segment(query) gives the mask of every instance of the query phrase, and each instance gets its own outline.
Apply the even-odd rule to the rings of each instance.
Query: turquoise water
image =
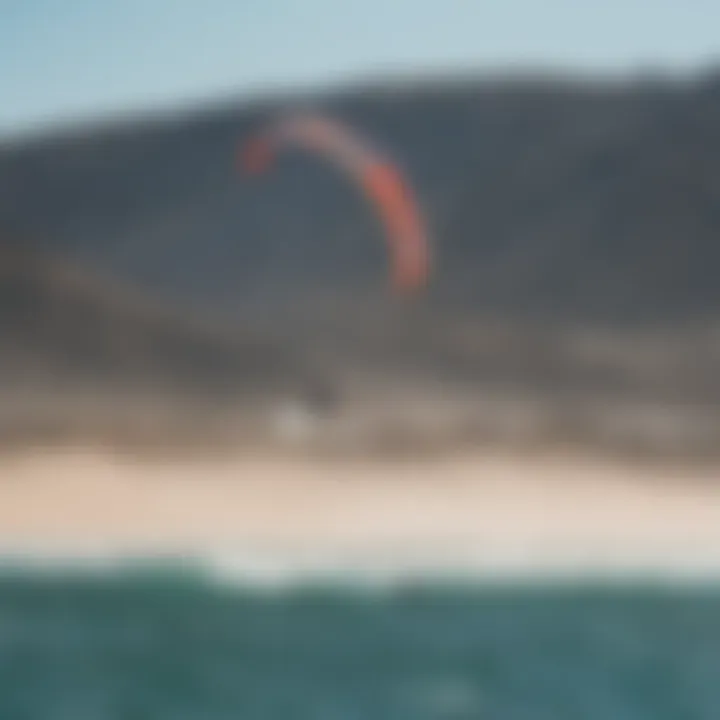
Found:
[[[533,586],[410,586],[386,592],[315,586],[281,591],[216,586],[200,578],[144,575],[89,577],[11,575],[0,577],[0,720],[60,719],[187,720],[239,719],[400,720],[427,718],[490,718],[494,720],[718,720],[720,716],[720,589],[711,587]]]

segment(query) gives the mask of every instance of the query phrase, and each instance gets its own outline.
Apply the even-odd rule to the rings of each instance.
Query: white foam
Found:
[[[141,569],[145,572],[176,570],[183,573],[201,576],[210,582],[227,586],[244,586],[279,589],[316,583],[382,589],[410,583],[460,582],[465,583],[580,583],[587,582],[638,583],[712,583],[720,581],[720,563],[718,559],[694,557],[654,559],[650,558],[597,559],[592,563],[581,557],[546,558],[545,562],[518,556],[513,563],[506,557],[503,562],[478,548],[454,553],[451,558],[439,548],[435,555],[424,552],[361,552],[293,553],[256,549],[221,550],[201,552],[142,552],[138,549],[127,549],[67,547],[50,551],[25,547],[6,551],[0,558],[0,570],[16,568],[25,573],[61,575],[113,575]]]

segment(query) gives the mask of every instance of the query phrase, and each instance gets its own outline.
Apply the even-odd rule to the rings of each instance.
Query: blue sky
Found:
[[[575,70],[622,71],[640,66],[666,68],[682,71],[720,60],[720,2],[709,0],[0,0],[0,134],[12,134],[74,119],[90,119],[122,111],[166,106],[231,93],[239,96],[274,87],[342,81],[346,77],[458,67],[483,69],[539,65]]]

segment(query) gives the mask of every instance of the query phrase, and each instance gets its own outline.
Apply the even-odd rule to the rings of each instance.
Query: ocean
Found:
[[[317,581],[272,585],[236,580],[230,583],[190,569],[146,567],[109,572],[42,571],[17,565],[0,575],[0,720],[417,720],[430,718],[512,720],[716,720],[720,717],[720,586],[708,583],[599,582],[410,581],[393,584]]]

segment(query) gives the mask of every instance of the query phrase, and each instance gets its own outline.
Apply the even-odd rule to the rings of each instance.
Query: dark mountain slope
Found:
[[[59,301],[46,299],[33,311],[9,289],[17,279],[4,259],[3,356],[6,377],[44,363],[47,377],[93,376],[137,383],[162,376],[168,388],[264,388],[312,386],[309,358],[338,374],[392,377],[422,384],[429,379],[543,397],[565,407],[589,401],[643,401],[705,408],[713,417],[720,403],[718,323],[720,315],[720,79],[712,74],[682,81],[640,79],[612,83],[555,79],[434,81],[361,87],[305,99],[347,120],[388,149],[410,176],[431,228],[437,265],[429,291],[414,303],[401,303],[387,292],[387,258],[382,230],[361,195],[333,169],[302,154],[287,154],[274,174],[250,182],[237,175],[234,156],[238,143],[288,101],[228,105],[179,116],[93,127],[0,148],[0,224],[10,235],[43,237],[39,250],[54,257],[51,273],[41,271],[43,293],[57,293],[58,267],[86,267],[120,287],[131,286],[177,310],[160,320],[143,298],[140,312],[110,311],[120,292],[112,289],[70,302],[81,286],[73,279]],[[180,318],[190,311],[224,328],[213,340]],[[121,345],[107,337],[135,338]]]
[[[321,98],[319,103],[373,136],[398,158],[413,179],[434,232],[439,264],[431,299],[439,306],[477,311],[617,322],[630,320],[662,322],[716,316],[720,303],[718,232],[720,228],[720,84],[712,77],[682,83],[637,81],[620,85],[542,81],[471,82],[360,89]],[[359,195],[324,165],[303,157],[286,158],[281,171],[260,182],[243,183],[233,168],[235,145],[274,108],[268,105],[227,107],[182,118],[87,130],[72,137],[51,138],[0,152],[0,216],[4,226],[51,238],[54,251],[91,260],[114,274],[157,286],[233,315],[275,300],[295,305],[295,293],[312,288],[383,291],[385,256],[381,231]]]

